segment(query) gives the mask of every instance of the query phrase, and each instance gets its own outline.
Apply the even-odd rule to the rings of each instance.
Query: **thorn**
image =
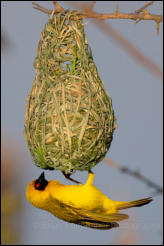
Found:
[[[139,17],[136,19],[136,25],[141,19]]]
[[[157,36],[159,35],[159,26],[160,22],[156,21],[156,24]]]
[[[146,4],[141,8],[135,11],[135,13],[140,13],[141,12],[149,6],[153,4],[155,2],[153,1],[150,2]]]
[[[89,6],[87,11],[91,11],[92,13],[93,9],[94,5],[95,5],[96,1],[93,1],[90,6]]]
[[[82,24],[84,26],[88,24],[90,22],[88,21]]]
[[[118,15],[119,11],[119,4],[117,2],[116,7],[115,14]]]
[[[149,14],[148,10],[144,9],[142,10],[143,14],[147,15],[145,14]]]
[[[60,6],[57,1],[53,1],[53,3],[55,7],[57,12],[63,12],[64,11],[63,7]]]

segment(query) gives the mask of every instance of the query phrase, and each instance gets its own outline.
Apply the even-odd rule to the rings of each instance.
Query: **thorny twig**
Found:
[[[137,170],[138,171],[134,171],[130,169],[127,167],[118,165],[117,163],[110,159],[106,158],[103,161],[107,164],[117,169],[122,172],[134,177],[144,183],[150,187],[151,187],[155,189],[155,193],[154,191],[153,195],[162,194],[163,192],[163,191],[162,187],[149,179],[143,175]]]
[[[78,14],[79,18],[93,18],[101,20],[110,19],[128,19],[136,21],[137,23],[142,20],[151,20],[156,22],[157,26],[157,34],[159,30],[159,23],[163,21],[163,16],[149,13],[146,9],[149,6],[153,4],[153,2],[148,3],[141,8],[137,10],[133,13],[123,13],[119,12],[118,7],[118,3],[116,6],[116,10],[114,13],[110,14],[99,13],[94,11],[93,9],[93,5],[94,7],[96,1],[93,1],[89,7],[87,9],[85,5],[83,5],[83,7],[84,11],[78,12],[77,11],[77,16]],[[45,8],[38,4],[33,2],[32,4],[36,6],[32,8],[34,8],[37,9],[45,13],[50,14],[51,14],[53,10],[50,10]],[[56,8],[55,13],[64,12],[68,12],[68,10],[64,10],[57,2],[58,1],[54,1],[53,4],[54,4]],[[69,2],[68,2],[69,4],[71,3]]]
[[[154,1],[152,1],[146,4],[141,8],[135,11],[135,13],[141,13],[141,12],[145,14],[143,15],[145,15],[149,14],[147,10],[146,9],[146,8],[154,3]],[[155,21],[156,23],[157,34],[159,34],[159,25],[160,23],[163,19],[163,17],[161,17],[161,20],[156,19]],[[141,20],[139,19],[137,20],[135,21],[138,22]]]
[[[155,63],[136,48],[133,44],[128,41],[118,32],[107,23],[103,22],[98,19],[102,19],[101,20],[104,18],[98,18],[97,13],[93,11],[93,5],[94,7],[96,1],[93,1],[89,7],[86,7],[86,5],[79,6],[85,11],[79,12],[79,16],[80,18],[97,18],[97,20],[95,23],[97,27],[98,26],[106,33],[108,34],[117,42],[134,58],[146,67],[157,76],[162,80],[163,78],[163,72],[161,68]],[[146,16],[155,16],[153,17],[157,24],[157,33],[159,29],[159,24],[162,20],[162,16],[158,15],[147,14],[143,11],[148,11],[145,9],[153,3],[154,2],[150,2],[145,5],[141,8],[135,11],[134,13],[127,14],[130,18],[130,15],[132,14],[134,18],[134,14],[141,17],[139,19],[135,19],[137,23],[138,22],[143,18],[147,19],[146,18]],[[52,10],[47,9],[43,7],[36,3],[32,4],[36,6],[32,8],[34,8],[48,14],[52,14]],[[56,1],[52,3],[54,4],[56,9],[55,8],[54,14],[60,12],[65,13],[69,11],[70,10],[64,10]],[[118,3],[116,6],[116,10],[113,16],[120,18],[120,14],[118,10]],[[71,3],[70,1],[67,2],[75,7],[77,6],[76,2]],[[99,15],[104,16],[108,16],[105,14],[98,14]],[[111,13],[110,16],[112,16],[113,15]],[[82,17],[82,13],[83,13],[83,17]],[[125,18],[125,13],[124,16]]]

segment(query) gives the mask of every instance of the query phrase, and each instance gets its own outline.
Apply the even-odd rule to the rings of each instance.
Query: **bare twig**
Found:
[[[130,169],[127,167],[118,165],[117,163],[110,159],[106,158],[103,161],[107,164],[117,169],[122,172],[127,174],[133,177],[134,177],[144,183],[150,187],[154,188],[155,189],[155,193],[154,191],[153,195],[158,194],[162,194],[163,192],[163,191],[162,187],[149,179],[143,175],[137,170],[138,171],[134,171]]]

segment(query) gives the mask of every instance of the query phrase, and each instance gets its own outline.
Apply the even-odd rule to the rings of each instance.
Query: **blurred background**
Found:
[[[141,244],[145,245],[162,244],[163,219],[162,208],[162,195],[155,196],[153,202],[146,207],[129,209],[130,220],[120,223],[120,227],[107,231],[96,230],[75,225],[59,220],[51,214],[33,207],[28,202],[25,196],[26,187],[28,183],[39,176],[42,170],[33,164],[23,136],[25,107],[27,97],[33,82],[35,75],[33,64],[36,54],[40,35],[48,19],[48,15],[33,9],[31,1],[1,1],[2,53],[1,59],[2,79],[2,150],[1,201],[2,205],[1,216],[1,222],[2,228],[1,232],[2,244],[57,245],[92,244],[113,245]],[[162,186],[163,140],[163,105],[163,84],[159,77],[135,60],[106,33],[93,23],[91,19],[83,21],[88,22],[85,29],[99,73],[112,99],[117,122],[117,127],[115,131],[112,144],[107,156],[121,166],[125,166],[133,170],[137,170],[152,181]],[[101,162],[93,170],[95,174],[95,184],[101,191],[114,200],[133,200],[149,196],[154,192],[154,188],[146,185],[139,180]],[[162,68],[163,54],[163,23],[160,24],[159,36],[156,32],[156,24],[152,21],[143,21],[136,23],[130,20],[105,20],[136,47],[140,52],[154,61],[158,66]],[[140,8],[149,1],[121,1],[119,5],[120,12],[129,13]],[[114,13],[116,6],[116,1],[98,1],[94,7],[95,11],[102,13]],[[70,184],[59,171],[45,171],[46,178],[60,180],[61,183]],[[163,14],[163,1],[156,1],[148,10],[154,14]],[[77,172],[73,177],[78,180],[85,182],[88,176],[87,172]],[[54,8],[51,1],[35,1],[43,6],[50,9]],[[74,10],[72,3],[62,1],[58,3],[64,8]]]

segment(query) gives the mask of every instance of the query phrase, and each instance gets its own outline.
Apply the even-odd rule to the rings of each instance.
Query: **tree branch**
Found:
[[[118,7],[118,3],[116,6],[116,10],[114,13],[108,14],[100,13],[93,11],[93,7],[95,3],[95,1],[94,0],[90,6],[86,9],[86,7],[87,6],[83,5],[82,8],[85,8],[85,10],[80,12],[76,12],[80,19],[81,18],[93,18],[101,20],[110,19],[127,19],[135,21],[137,23],[142,20],[152,20],[159,24],[159,23],[163,21],[163,16],[149,13],[146,9],[149,6],[153,4],[153,2],[148,3],[141,8],[137,10],[133,13],[123,13],[119,12]],[[36,6],[32,8],[34,8],[48,14],[51,14],[53,10],[50,10],[45,8],[38,4],[33,2],[32,4]],[[64,10],[56,1],[52,3],[55,5],[56,9],[55,13],[64,12],[68,12],[68,10]]]

